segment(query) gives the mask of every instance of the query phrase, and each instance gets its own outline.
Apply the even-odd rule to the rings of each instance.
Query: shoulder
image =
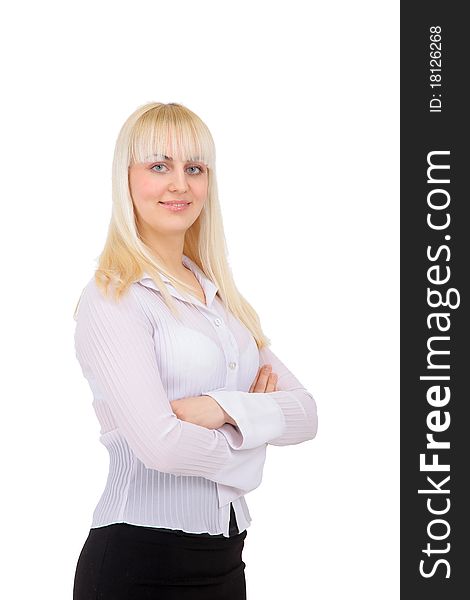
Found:
[[[76,352],[85,362],[95,353],[95,358],[102,356],[113,357],[117,360],[125,354],[133,351],[140,344],[153,344],[154,328],[135,296],[132,286],[125,291],[119,299],[114,298],[113,289],[108,289],[108,293],[104,292],[92,277],[86,284],[82,291],[81,297],[74,317],[76,322],[74,336]]]
[[[119,296],[117,292],[116,284],[110,283],[107,288],[100,286],[93,275],[88,281],[82,290],[73,318],[77,321],[84,316],[90,315],[111,318],[115,318],[121,316],[130,316],[134,314],[142,313],[142,308],[141,303],[137,297],[136,287],[133,283],[123,292]]]

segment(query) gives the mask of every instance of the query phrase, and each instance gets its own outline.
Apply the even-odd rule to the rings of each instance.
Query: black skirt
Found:
[[[229,537],[205,533],[197,534],[177,530],[138,526],[125,523],[118,523],[91,529],[80,554],[76,568],[72,600],[199,600],[246,600],[245,564],[241,558],[247,531],[238,532],[233,506],[230,504],[230,516]]]

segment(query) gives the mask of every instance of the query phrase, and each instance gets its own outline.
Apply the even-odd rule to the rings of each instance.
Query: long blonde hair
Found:
[[[104,247],[95,272],[95,281],[104,294],[108,294],[108,287],[111,283],[117,300],[125,293],[132,283],[141,278],[145,272],[150,275],[172,313],[178,318],[177,306],[158,272],[162,272],[181,293],[190,292],[189,286],[166,271],[165,266],[151,251],[139,234],[132,198],[129,190],[128,169],[132,164],[148,161],[148,157],[154,154],[165,155],[170,145],[177,150],[182,160],[198,160],[206,163],[208,171],[208,197],[199,216],[186,232],[183,251],[218,287],[217,294],[225,307],[235,315],[251,332],[259,348],[270,344],[270,340],[263,333],[258,315],[254,309],[238,290],[235,284],[227,258],[227,249],[220,206],[218,198],[215,164],[215,145],[209,129],[197,115],[181,104],[148,103],[140,107],[128,117],[121,129],[116,142],[112,170],[112,214]]]

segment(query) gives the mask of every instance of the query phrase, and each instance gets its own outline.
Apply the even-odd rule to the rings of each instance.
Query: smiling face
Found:
[[[165,236],[184,235],[187,229],[196,221],[202,210],[208,194],[208,167],[201,161],[182,161],[171,154],[167,156],[155,155],[150,158],[151,162],[135,163],[129,167],[129,186],[140,234],[144,240],[149,240],[156,235]],[[171,206],[163,203],[172,203],[176,201],[189,205],[182,207]]]

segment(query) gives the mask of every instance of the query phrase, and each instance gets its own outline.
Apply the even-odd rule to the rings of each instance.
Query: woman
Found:
[[[314,438],[317,428],[316,404],[312,396],[268,347],[257,313],[237,290],[229,267],[216,184],[214,143],[207,126],[192,112],[180,104],[150,103],[139,108],[126,120],[117,139],[113,164],[113,209],[108,235],[96,272],[84,288],[76,310],[75,346],[77,358],[93,393],[93,406],[101,426],[101,441],[110,453],[109,475],[76,567],[73,600],[158,598],[243,600],[247,596],[242,550],[251,518],[244,496],[261,483],[267,444],[280,445],[296,444]]]

